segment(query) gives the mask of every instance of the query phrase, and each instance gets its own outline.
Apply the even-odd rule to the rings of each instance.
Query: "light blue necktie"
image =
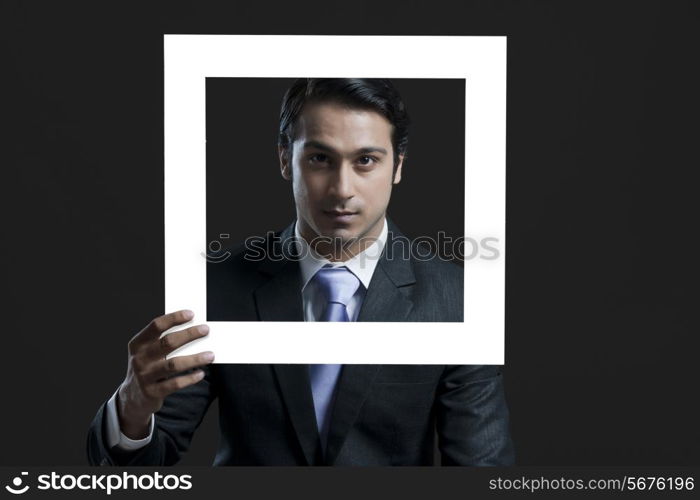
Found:
[[[350,321],[347,310],[347,305],[359,287],[360,283],[357,277],[345,267],[324,267],[317,272],[314,277],[327,302],[326,306],[319,321],[339,321],[346,322]],[[334,390],[339,377],[342,365],[336,364],[324,364],[320,365],[309,365],[309,372],[315,412],[320,437],[323,450],[325,451],[331,413],[330,408],[333,398]]]

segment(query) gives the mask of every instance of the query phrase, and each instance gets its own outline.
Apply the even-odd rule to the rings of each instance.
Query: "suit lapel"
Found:
[[[368,289],[357,317],[357,322],[398,322],[405,321],[413,306],[413,302],[404,296],[389,278],[389,276],[380,263],[375,270]]]
[[[387,216],[388,233],[387,240],[372,278],[358,315],[357,321],[388,322],[398,322],[405,321],[413,306],[408,294],[411,285],[415,284],[415,277],[410,259],[403,259],[403,249],[399,253],[394,247],[392,240],[405,238],[391,220]]]
[[[335,461],[351,428],[358,416],[376,375],[381,365],[344,365],[338,383],[335,401],[333,406],[332,415],[325,455],[325,465],[332,465]]]
[[[278,364],[272,366],[277,378],[284,402],[308,464],[313,465],[319,463],[322,457],[321,449],[308,373],[308,365],[298,364]]]

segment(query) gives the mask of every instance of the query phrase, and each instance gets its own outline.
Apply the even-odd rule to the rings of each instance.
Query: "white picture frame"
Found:
[[[188,308],[196,313],[192,322],[177,329],[200,323],[209,324],[210,334],[175,351],[171,356],[213,350],[216,363],[460,364],[504,364],[505,264],[506,57],[507,41],[505,36],[311,36],[289,35],[164,35],[164,112],[165,312]],[[318,77],[465,78],[465,239],[495,238],[498,259],[465,259],[464,322],[419,323],[363,322],[338,323],[306,322],[207,322],[206,252],[206,191],[205,78],[210,77],[253,77],[288,78],[303,75]]]

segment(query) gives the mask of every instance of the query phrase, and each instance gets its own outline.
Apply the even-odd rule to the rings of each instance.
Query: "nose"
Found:
[[[329,192],[340,200],[345,200],[354,197],[353,169],[351,164],[343,162],[336,170],[332,178]]]

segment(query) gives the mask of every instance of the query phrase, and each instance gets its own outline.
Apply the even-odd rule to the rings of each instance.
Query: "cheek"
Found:
[[[365,197],[367,204],[375,207],[382,206],[386,204],[390,198],[391,190],[390,177],[385,178],[375,179],[370,183],[368,183]]]
[[[294,173],[293,185],[295,199],[305,205],[311,204],[315,199],[319,197],[318,195],[321,190],[318,180],[312,176],[306,175],[298,169]]]

